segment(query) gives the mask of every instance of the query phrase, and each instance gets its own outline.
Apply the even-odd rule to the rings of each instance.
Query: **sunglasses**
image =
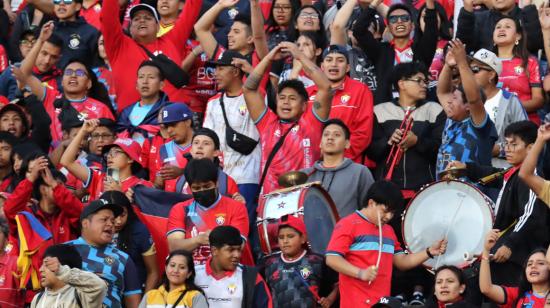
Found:
[[[74,70],[69,68],[65,70],[64,73],[65,76],[74,76],[81,77],[88,76],[87,72],[85,70],[81,69],[78,69]]]
[[[75,1],[73,0],[53,0],[54,5],[58,5],[62,3],[62,2],[67,5],[69,5],[73,3]]]
[[[472,66],[470,67],[473,73],[476,74],[483,70],[487,71],[491,71],[491,69],[483,67],[477,66]]]
[[[402,15],[396,15],[390,16],[388,17],[388,21],[390,24],[394,24],[400,21],[403,22],[409,22],[411,19],[410,15],[406,14]]]

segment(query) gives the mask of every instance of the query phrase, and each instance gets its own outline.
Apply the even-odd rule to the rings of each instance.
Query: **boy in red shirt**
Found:
[[[336,225],[327,248],[326,257],[327,265],[339,272],[340,303],[340,307],[370,307],[377,302],[381,297],[389,295],[392,275],[392,267],[395,266],[401,270],[411,269],[423,263],[429,258],[440,255],[446,251],[447,240],[443,239],[436,242],[424,251],[412,254],[405,254],[400,245],[392,228],[388,223],[392,218],[394,214],[403,203],[403,197],[399,188],[393,183],[386,181],[377,181],[370,188],[367,194],[367,202],[361,209],[339,221]],[[379,224],[381,224],[383,246],[379,248]],[[381,249],[381,255],[379,265],[377,262],[379,249]]]
[[[167,238],[170,251],[181,249],[193,251],[195,264],[204,264],[211,255],[208,238],[209,232],[217,226],[226,225],[231,225],[239,230],[244,240],[248,237],[249,227],[247,211],[244,204],[231,198],[220,195],[217,187],[218,173],[218,167],[209,159],[193,159],[188,164],[185,170],[184,175],[191,189],[193,199],[174,205],[170,212],[167,229]],[[246,260],[242,262],[248,264]]]

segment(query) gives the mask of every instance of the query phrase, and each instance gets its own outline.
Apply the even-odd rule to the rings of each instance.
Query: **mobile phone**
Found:
[[[107,176],[112,178],[114,181],[119,182],[120,180],[119,169],[117,168],[107,168]]]

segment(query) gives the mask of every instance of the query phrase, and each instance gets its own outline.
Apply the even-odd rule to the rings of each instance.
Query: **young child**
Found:
[[[36,295],[31,304],[31,308],[40,307],[101,307],[105,295],[107,291],[107,283],[95,274],[82,270],[82,260],[79,254],[73,246],[65,244],[60,244],[51,246],[45,251],[42,265],[40,269],[41,275],[41,284],[44,290]]]
[[[326,266],[324,257],[308,250],[306,226],[302,220],[291,215],[281,217],[278,229],[278,244],[281,252],[267,258],[264,267],[264,275],[275,302],[275,307],[330,307],[337,297],[338,293],[336,273]]]

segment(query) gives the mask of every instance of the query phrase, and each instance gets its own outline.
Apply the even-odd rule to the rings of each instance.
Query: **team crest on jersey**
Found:
[[[234,19],[238,13],[239,13],[237,9],[233,7],[233,8],[228,11],[228,14],[231,19]]]
[[[5,282],[5,277],[4,275],[0,275],[0,286],[3,286]]]
[[[245,116],[246,114],[247,109],[245,105],[241,105],[240,107],[239,105],[239,113],[242,115],[240,116]]]
[[[114,258],[110,257],[112,256],[108,256],[104,258],[105,263],[108,265],[112,265],[114,262]]]
[[[298,126],[300,125],[297,125],[293,127],[292,130],[293,133],[297,133],[300,127]]]
[[[217,214],[215,220],[217,225],[223,225],[225,222],[225,214]]]
[[[524,70],[522,66],[518,66],[514,67],[514,70],[515,74],[519,75],[523,73]]]
[[[69,45],[68,47],[72,49],[78,49],[80,44],[80,36],[77,34],[73,34],[72,33],[71,38],[69,41]]]
[[[300,269],[300,275],[305,279],[306,279],[311,275],[312,271],[310,267],[306,266]]]
[[[235,294],[235,293],[237,289],[237,285],[233,283],[232,283],[228,285],[228,291],[231,295]]]
[[[280,137],[281,136],[281,132],[280,129],[276,129],[278,130],[275,130],[274,134],[275,136]]]
[[[58,230],[59,234],[65,234],[65,230],[63,226],[60,226],[59,231]]]
[[[345,94],[343,95],[342,95],[340,100],[342,105],[347,105],[347,104],[349,101],[351,97],[349,94]]]

